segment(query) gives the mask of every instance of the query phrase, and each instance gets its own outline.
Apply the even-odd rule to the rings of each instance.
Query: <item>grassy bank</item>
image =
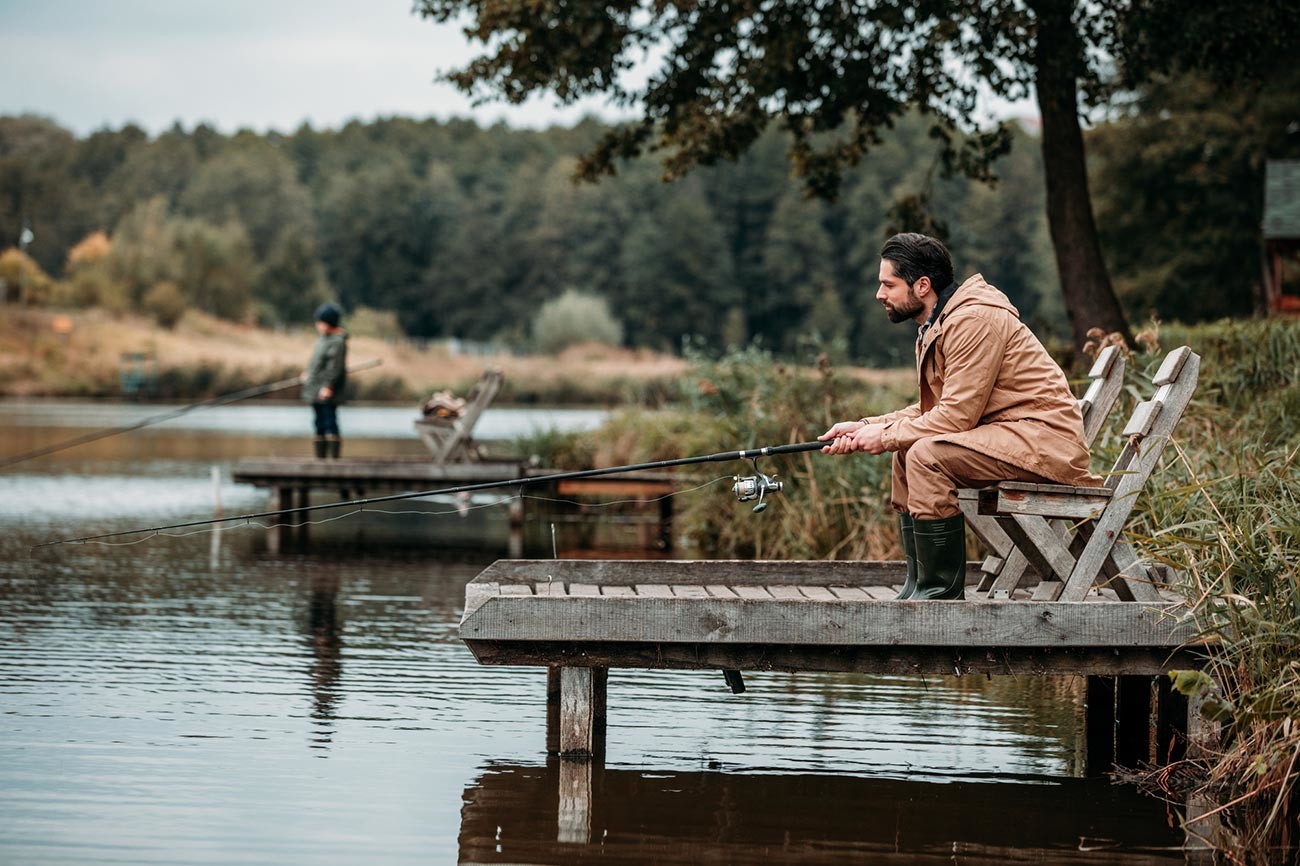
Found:
[[[308,359],[316,334],[309,328],[280,332],[231,323],[190,311],[174,329],[163,329],[146,317],[92,309],[69,314],[70,332],[55,332],[57,313],[7,304],[0,311],[0,396],[119,397],[120,358],[127,352],[146,352],[157,360],[157,385],[149,396],[164,400],[194,400],[296,375]],[[352,384],[354,399],[414,402],[441,388],[465,394],[486,367],[499,367],[506,373],[500,402],[523,404],[654,404],[674,391],[687,363],[673,356],[599,346],[575,347],[557,356],[459,356],[439,347],[424,348],[357,335],[348,342],[353,363],[378,357],[383,366],[355,376]]]
[[[1110,466],[1122,444],[1119,433],[1136,400],[1151,396],[1150,380],[1167,350],[1187,344],[1203,357],[1197,395],[1134,513],[1129,530],[1146,556],[1177,568],[1204,635],[1220,649],[1209,677],[1183,676],[1177,683],[1188,692],[1211,690],[1208,710],[1226,725],[1218,749],[1185,765],[1175,777],[1222,803],[1227,837],[1220,840],[1234,862],[1272,862],[1300,837],[1296,780],[1300,770],[1300,460],[1300,322],[1272,320],[1171,328],[1147,334],[1146,350],[1130,358],[1126,394],[1094,451],[1094,467]],[[693,366],[679,401],[660,413],[621,412],[596,433],[533,442],[557,465],[575,467],[629,463],[812,439],[833,422],[895,408],[916,398],[910,376],[871,383],[825,366],[812,371],[792,369],[752,351]],[[833,459],[806,454],[764,463],[765,472],[779,471],[788,488],[760,518],[729,499],[725,483],[680,499],[678,527],[688,540],[717,558],[901,558],[894,515],[887,508],[890,456]],[[727,465],[699,475],[701,482],[744,467]]]

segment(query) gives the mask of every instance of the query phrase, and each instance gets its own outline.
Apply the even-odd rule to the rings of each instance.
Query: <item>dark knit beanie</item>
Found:
[[[316,309],[314,315],[315,320],[324,322],[331,327],[338,327],[341,321],[342,311],[338,306],[332,303],[325,303]]]

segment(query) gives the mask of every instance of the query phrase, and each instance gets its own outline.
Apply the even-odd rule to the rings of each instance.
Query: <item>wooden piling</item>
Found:
[[[1089,777],[1100,776],[1110,771],[1115,762],[1115,678],[1108,676],[1087,676],[1085,684],[1085,702],[1084,725],[1085,757],[1083,764],[1083,774]]]
[[[551,688],[552,679],[548,674],[548,745],[554,742],[554,753],[562,757],[590,757],[603,755],[606,719],[606,691],[607,669],[602,667],[562,667],[550,669],[558,672],[558,708],[553,714],[550,710],[552,693]]]
[[[1118,766],[1133,769],[1149,763],[1152,759],[1152,677],[1128,675],[1117,677],[1115,708],[1115,761]]]

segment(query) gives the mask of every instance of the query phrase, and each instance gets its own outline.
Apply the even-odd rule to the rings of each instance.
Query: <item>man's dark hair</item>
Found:
[[[894,272],[911,287],[921,276],[929,276],[933,292],[940,292],[953,282],[953,267],[950,253],[942,242],[932,237],[918,233],[899,233],[887,240],[881,250],[880,256],[893,264]]]

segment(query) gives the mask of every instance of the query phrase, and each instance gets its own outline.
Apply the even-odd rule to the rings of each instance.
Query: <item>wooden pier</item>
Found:
[[[1088,773],[1107,771],[1113,763],[1167,762],[1210,735],[1196,707],[1168,688],[1167,670],[1203,667],[1206,658],[1184,600],[1163,586],[1153,602],[1123,601],[1112,589],[1093,589],[1080,601],[1035,601],[1033,584],[1016,589],[1007,600],[901,602],[893,600],[906,575],[903,562],[642,561],[502,560],[468,583],[460,635],[481,664],[535,665],[549,668],[548,752],[563,756],[602,755],[607,670],[619,667],[723,670],[734,692],[743,690],[742,671],[840,671],[888,674],[1080,675],[1087,678],[1086,740]],[[968,595],[982,578],[979,564],[969,564]]]
[[[350,498],[537,478],[564,471],[534,466],[527,460],[480,460],[439,464],[425,457],[405,458],[348,458],[328,460],[305,458],[265,458],[240,460],[232,472],[233,481],[270,489],[269,511],[307,506],[312,491],[347,492]],[[644,513],[612,519],[630,520],[643,528],[642,545],[667,551],[672,549],[672,495],[678,487],[672,474],[639,472],[527,485],[526,492],[533,496],[563,499],[577,497],[641,499],[653,506]],[[509,555],[521,556],[528,498],[516,497],[509,499]],[[268,530],[268,549],[278,551],[295,529],[301,535],[306,526],[277,525]],[[499,491],[504,495],[519,489],[504,485]],[[563,516],[568,520],[581,519],[581,514]]]

